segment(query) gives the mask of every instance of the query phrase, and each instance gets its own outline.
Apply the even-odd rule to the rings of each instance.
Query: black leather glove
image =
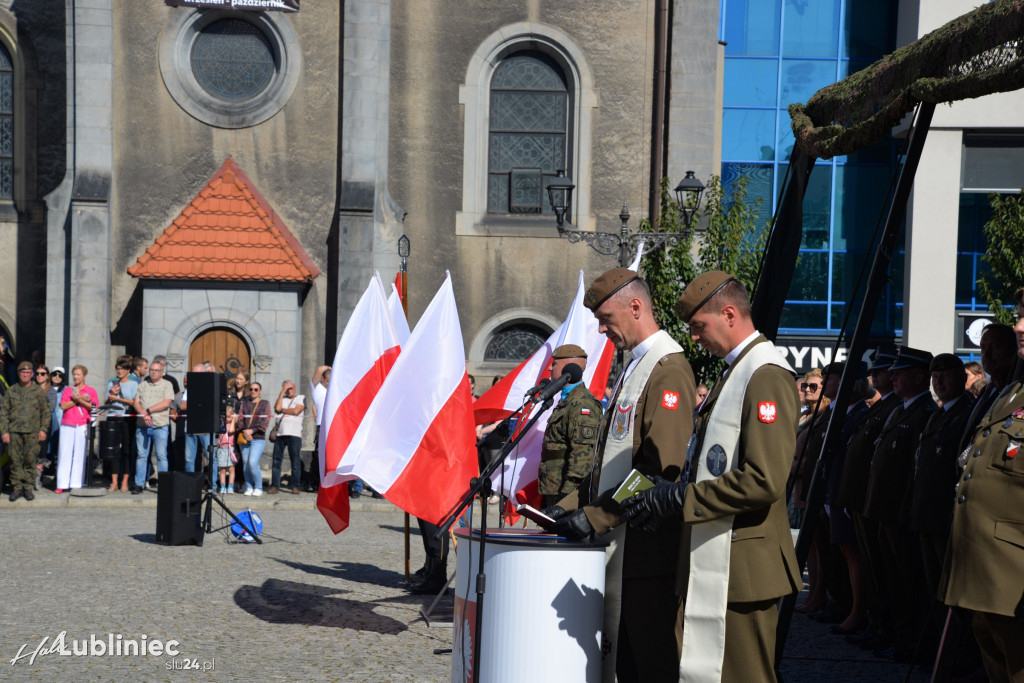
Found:
[[[557,535],[563,536],[572,540],[579,540],[588,536],[593,533],[593,529],[582,509],[577,509],[571,513],[563,515],[554,524],[550,526],[549,531]]]
[[[557,520],[567,515],[566,510],[557,505],[552,505],[539,511],[543,514],[555,520]]]
[[[655,475],[653,481],[655,486],[640,492],[624,500],[621,504],[623,511],[621,518],[632,527],[652,531],[660,520],[679,515],[682,510],[685,491],[688,483],[684,481],[671,482]]]

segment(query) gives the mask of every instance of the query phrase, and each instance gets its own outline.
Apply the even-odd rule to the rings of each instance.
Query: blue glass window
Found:
[[[781,0],[729,0],[725,4],[725,51],[727,55],[778,55],[781,24]]]
[[[723,116],[723,159],[739,161],[770,161],[774,159],[776,110],[726,109]]]
[[[810,57],[835,58],[839,57],[839,22],[842,0],[787,0],[784,7],[783,28],[783,56],[806,58]]]
[[[793,102],[807,102],[817,90],[860,70],[895,48],[895,3],[884,0],[724,0],[721,32],[727,43],[723,101],[722,182],[726,194],[740,176],[748,180],[748,201],[763,198],[759,219],[767,222],[774,213],[795,143],[787,107]],[[831,333],[837,330],[855,297],[860,265],[873,255],[871,240],[896,164],[895,144],[888,139],[845,157],[817,161],[803,202],[804,220],[800,259],[781,323],[781,333]],[[874,323],[874,332],[896,334],[902,325],[902,254],[899,250]],[[902,250],[902,235],[896,249]]]
[[[777,107],[777,85],[778,63],[776,59],[749,58],[729,57],[725,61],[723,105],[727,107]]]
[[[551,213],[543,189],[559,169],[567,169],[568,120],[569,100],[566,78],[560,67],[547,55],[534,51],[524,51],[512,55],[502,61],[495,70],[491,83],[488,161],[488,212],[500,214],[530,214]]]
[[[823,87],[836,82],[836,62],[832,60],[805,60],[783,59],[781,65],[781,104],[786,105],[797,102],[805,103],[812,95]]]

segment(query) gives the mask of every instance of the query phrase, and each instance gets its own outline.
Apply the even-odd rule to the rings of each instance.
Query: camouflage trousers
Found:
[[[11,432],[8,450],[10,457],[10,467],[12,490],[33,490],[35,486],[37,475],[36,467],[39,450],[38,432],[26,433]]]

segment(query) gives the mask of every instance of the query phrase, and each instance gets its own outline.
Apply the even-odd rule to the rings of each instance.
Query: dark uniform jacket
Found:
[[[913,494],[909,496],[907,513],[908,527],[911,531],[944,535],[948,532],[953,512],[954,492],[959,473],[957,464],[958,448],[964,428],[974,404],[972,395],[965,392],[949,409],[939,408],[929,420],[922,433],[916,459],[916,468],[913,483]]]
[[[796,592],[802,585],[786,508],[785,490],[794,452],[799,409],[799,402],[792,375],[780,366],[765,365],[754,372],[747,386],[742,405],[737,467],[715,478],[693,483],[686,490],[682,515],[684,521],[677,576],[677,591],[685,595],[689,573],[690,525],[734,514],[730,562],[728,598],[729,603],[766,600]],[[723,386],[731,379],[728,374],[716,384],[702,406],[697,418],[696,430],[698,441],[695,458],[699,457],[708,424]],[[772,421],[762,421],[759,403],[774,402],[776,410]],[[768,341],[760,334],[738,357],[737,362],[756,344]]]
[[[0,402],[0,434],[17,433],[35,434],[41,431],[49,433],[51,422],[51,414],[48,400],[44,391],[33,381],[27,386],[22,386],[18,384],[11,386]]]
[[[1024,590],[1024,449],[1024,385],[1019,382],[1009,386],[999,397],[977,426],[967,463],[958,485],[951,536],[942,585],[945,589],[942,598],[947,605],[1008,616],[1018,615]]]
[[[865,516],[878,522],[905,527],[906,520],[901,520],[900,514],[904,499],[909,492],[914,466],[914,457],[920,436],[928,420],[938,408],[929,393],[924,393],[916,398],[907,409],[900,404],[890,416],[879,435],[871,464],[869,481],[864,512]]]
[[[893,392],[876,402],[867,411],[847,443],[846,454],[839,484],[832,501],[833,505],[844,508],[852,512],[863,513],[875,444],[882,429],[890,414],[902,402]]]
[[[591,469],[602,413],[601,404],[581,381],[552,410],[545,431],[538,474],[538,490],[541,495],[551,495],[566,494],[575,489]]]
[[[686,445],[692,432],[692,419],[696,390],[692,369],[681,352],[665,355],[656,365],[634,408],[632,467],[649,477],[659,476],[671,480],[677,480],[685,463]],[[623,561],[623,578],[631,578],[672,575],[675,570],[680,534],[679,520],[663,520],[654,531],[645,531],[631,527],[626,528]],[[597,499],[590,503],[591,483],[599,481],[601,452],[593,470],[577,489],[557,504],[569,512],[583,506],[588,519],[596,532],[602,535],[620,524],[621,508],[611,497],[617,486],[613,486]],[[663,398],[666,392],[677,393],[679,401],[666,408]],[[602,424],[601,439],[606,438],[609,422],[607,414]],[[613,415],[616,396],[607,413]]]

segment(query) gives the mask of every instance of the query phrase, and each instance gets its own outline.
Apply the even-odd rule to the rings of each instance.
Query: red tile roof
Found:
[[[230,156],[201,191],[127,272],[137,278],[233,281],[310,282],[321,273],[303,248]]]

